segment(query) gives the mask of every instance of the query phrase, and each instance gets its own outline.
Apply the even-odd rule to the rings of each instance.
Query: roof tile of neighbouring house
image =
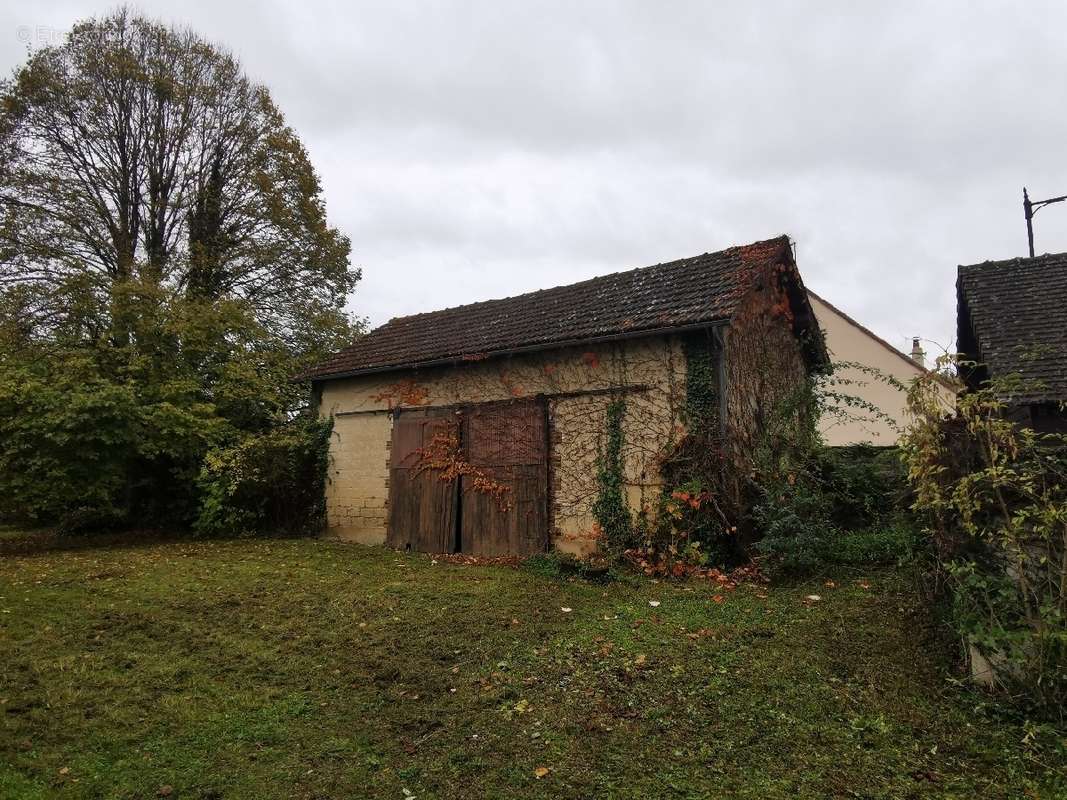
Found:
[[[695,257],[598,277],[582,282],[511,297],[392,319],[302,376],[314,380],[456,360],[475,359],[506,352],[582,342],[605,337],[728,320],[748,285],[754,269],[781,258],[790,251],[788,237],[781,237]]]
[[[1067,253],[976,264],[959,267],[957,286],[960,306],[961,345],[968,321],[979,351],[970,355],[986,365],[992,378],[1018,373],[1027,382],[1036,384],[1014,399],[1026,402],[1067,401]]]

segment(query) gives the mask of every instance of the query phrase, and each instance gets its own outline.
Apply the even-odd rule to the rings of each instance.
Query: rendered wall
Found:
[[[549,399],[551,523],[557,548],[583,553],[596,547],[596,526],[590,510],[596,495],[596,461],[606,433],[606,410],[613,396],[626,397],[626,411],[623,422],[626,490],[632,510],[652,501],[659,487],[658,458],[671,437],[679,433],[678,416],[684,394],[685,366],[679,343],[674,337],[654,337],[581,348],[560,349],[527,355],[469,361],[459,365],[327,381],[322,384],[320,414],[334,414],[335,424],[327,498],[328,534],[369,544],[384,543],[388,513],[388,465],[393,409],[473,403],[543,395]]]
[[[862,369],[842,367],[834,376],[844,382],[835,385],[835,391],[856,397],[874,406],[889,419],[859,409],[845,408],[839,404],[846,416],[826,413],[820,421],[820,430],[826,443],[832,447],[863,443],[886,446],[895,444],[901,430],[909,424],[905,393]],[[925,372],[909,358],[878,339],[818,297],[809,295],[813,309],[826,338],[826,343],[832,361],[860,364],[884,375],[889,375],[906,385]],[[945,386],[942,393],[949,408],[954,406],[954,392]]]

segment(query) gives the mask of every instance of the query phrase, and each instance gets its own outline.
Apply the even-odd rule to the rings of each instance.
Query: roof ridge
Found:
[[[1019,256],[995,260],[989,260],[967,264],[957,264],[958,270],[964,270],[997,265],[1015,265],[1022,266],[1044,261],[1055,258],[1067,258],[1067,252],[1051,253],[1045,253],[1031,257],[1027,256]]]

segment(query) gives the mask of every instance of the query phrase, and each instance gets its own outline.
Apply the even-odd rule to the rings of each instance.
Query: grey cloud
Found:
[[[1059,3],[809,3],[483,2],[227,4],[197,0],[182,6],[144,0],[144,12],[188,25],[239,54],[251,75],[264,82],[304,140],[322,176],[331,219],[353,239],[354,258],[366,275],[351,308],[378,324],[391,316],[518,292],[715,249],[785,232],[796,238],[801,269],[809,285],[900,347],[915,334],[952,344],[956,264],[1025,254],[1020,188],[1026,182],[1036,197],[1067,193],[1067,167],[1060,153],[1067,127],[1060,85],[1067,66],[1062,40],[1067,8]],[[24,57],[15,33],[18,25],[63,27],[108,7],[77,1],[53,4],[15,0],[0,11],[0,57],[12,67]],[[1037,221],[1038,251],[1067,250],[1067,207],[1043,212]]]

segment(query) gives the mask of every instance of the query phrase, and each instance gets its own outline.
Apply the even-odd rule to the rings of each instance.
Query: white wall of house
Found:
[[[859,409],[846,409],[849,419],[834,414],[826,414],[820,422],[820,429],[827,445],[838,446],[865,443],[886,446],[895,444],[901,431],[909,422],[904,392],[877,377],[857,368],[844,368],[835,372],[835,378],[842,382],[834,387],[835,391],[856,397],[878,408],[889,420]],[[893,377],[906,385],[924,373],[924,369],[909,357],[897,350],[826,301],[809,291],[810,302],[826,339],[826,344],[832,361],[854,363]],[[953,404],[954,392],[946,384],[943,394],[947,403]]]

